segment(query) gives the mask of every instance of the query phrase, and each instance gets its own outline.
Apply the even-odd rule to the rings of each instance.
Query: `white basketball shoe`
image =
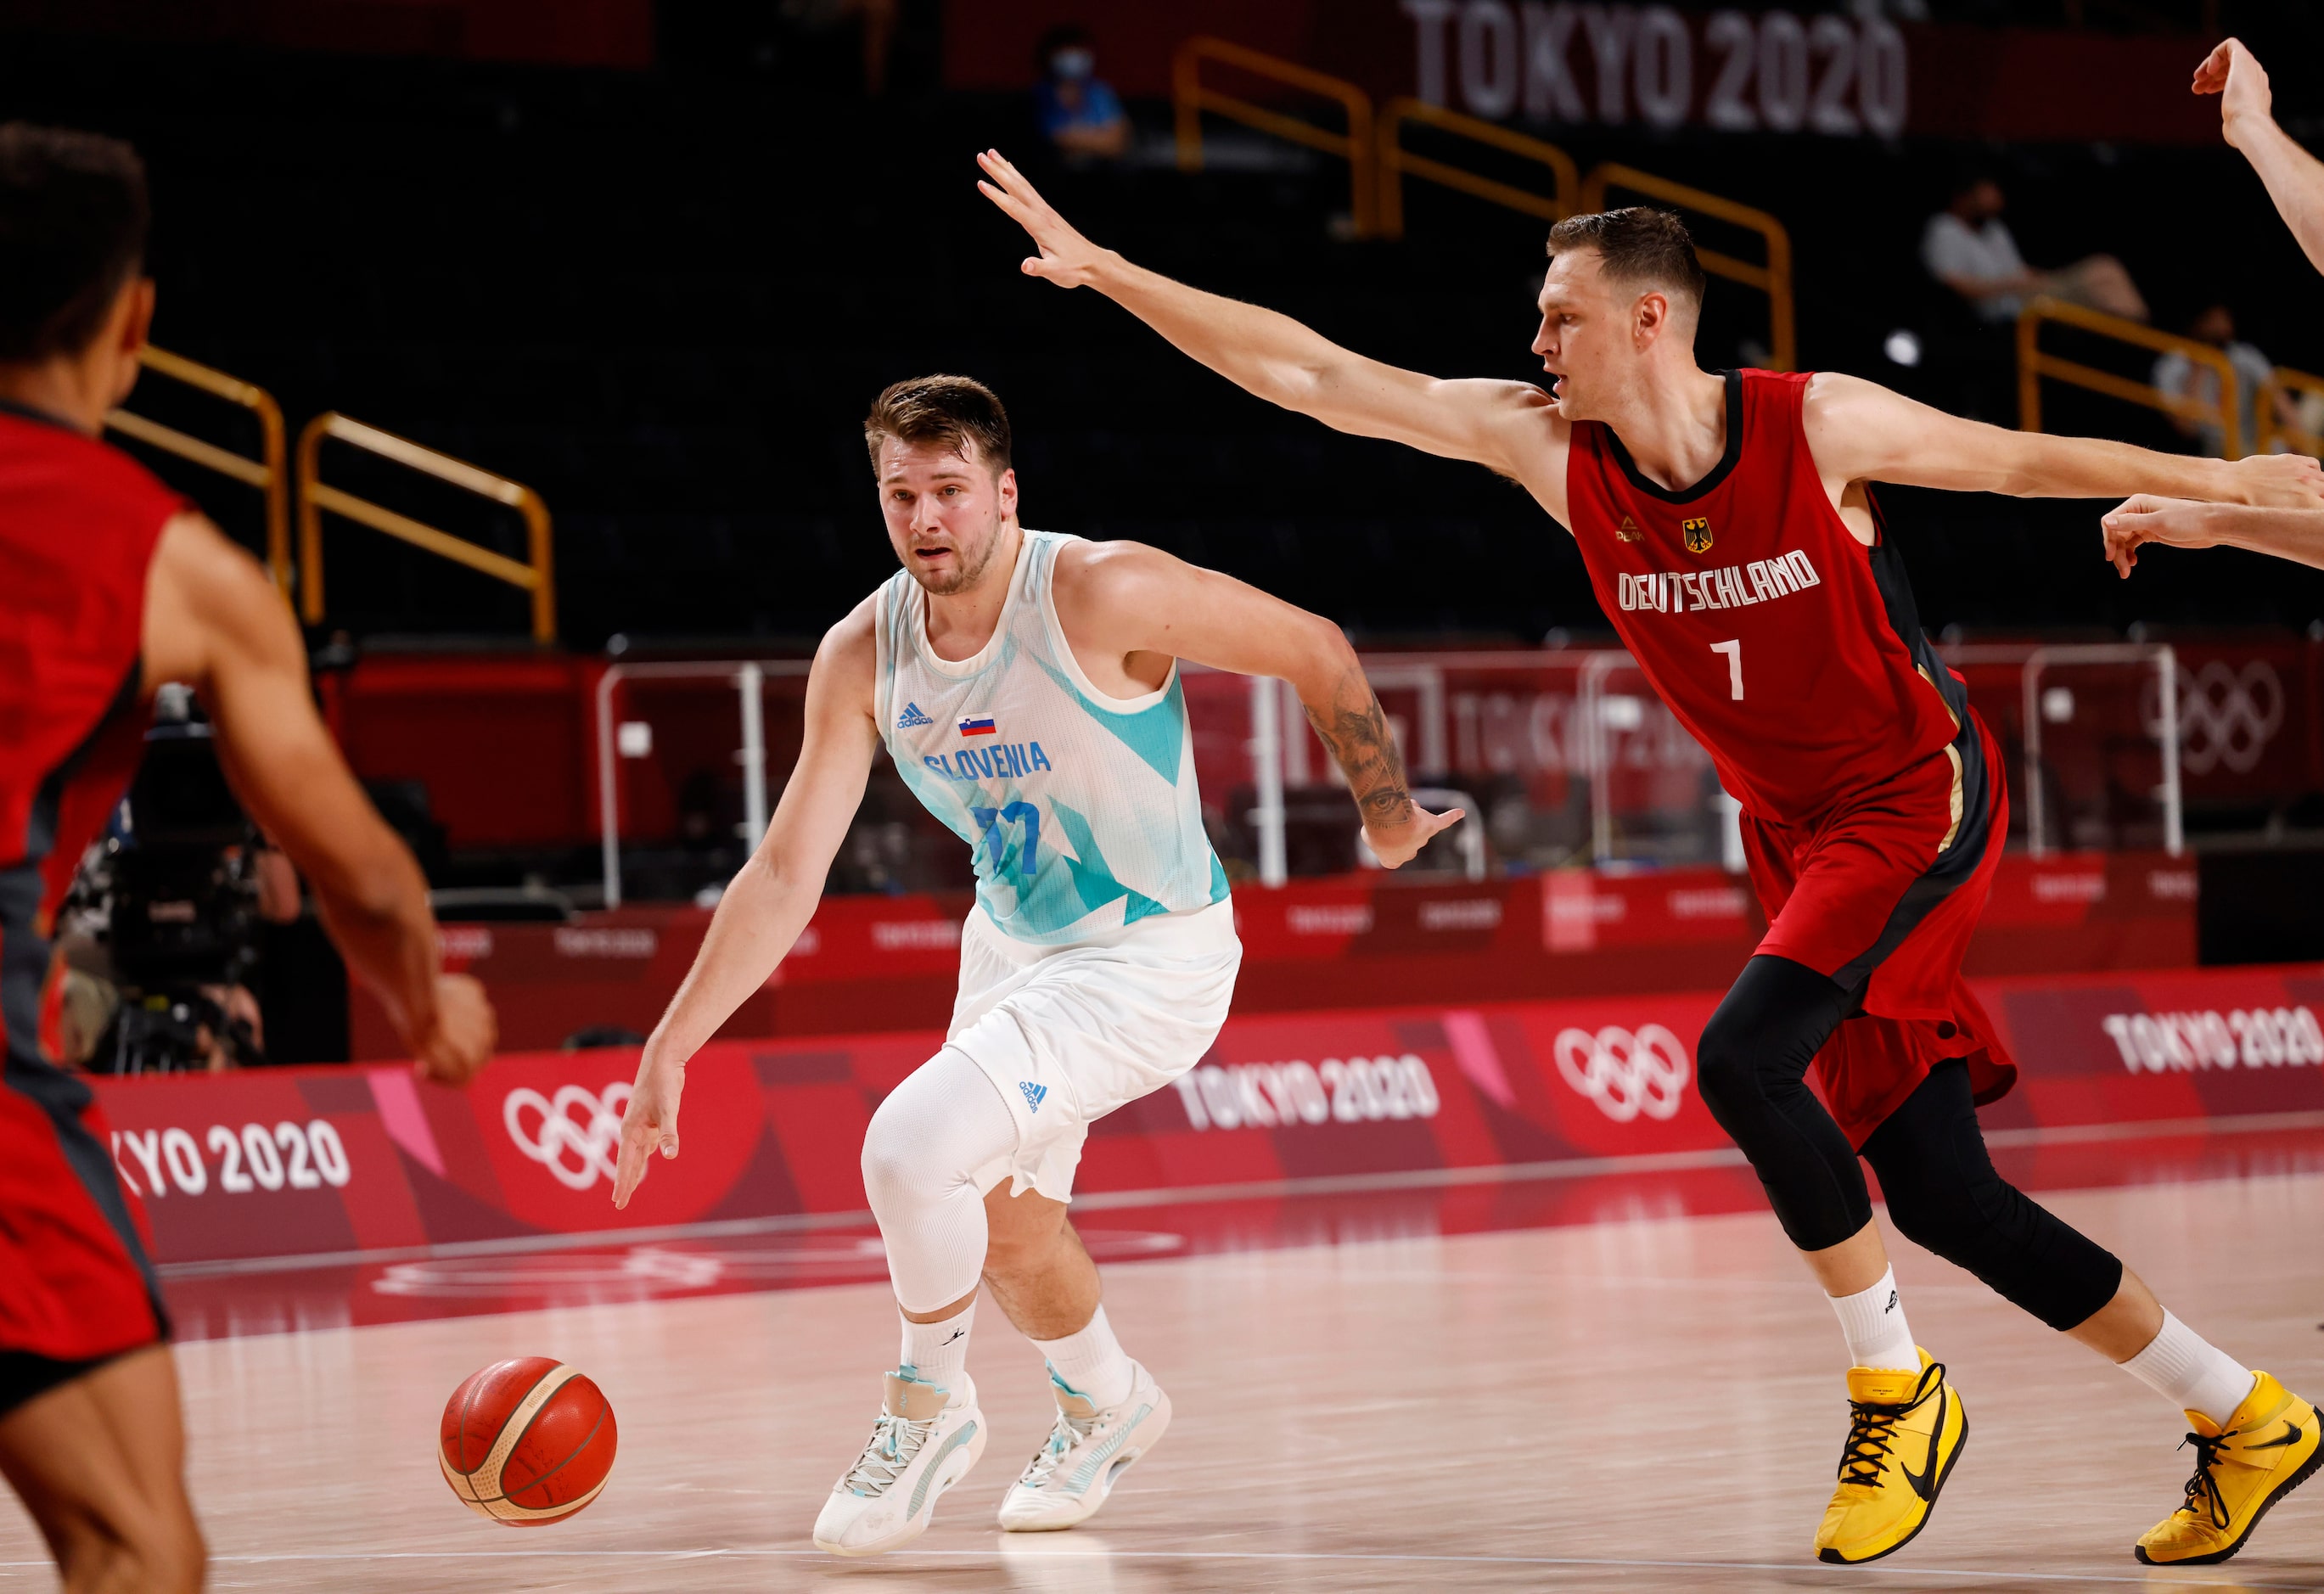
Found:
[[[908,1367],[886,1374],[884,1407],[861,1455],[835,1486],[818,1516],[812,1540],[821,1550],[842,1556],[869,1556],[893,1550],[919,1536],[927,1527],[940,1496],[967,1475],[983,1451],[987,1436],[971,1378],[963,1373],[958,1391],[951,1391],[921,1378]]]
[[[1051,1380],[1058,1414],[1051,1434],[1004,1498],[998,1517],[1001,1529],[1030,1533],[1070,1528],[1097,1513],[1120,1474],[1152,1451],[1166,1433],[1173,1414],[1169,1399],[1143,1366],[1132,1361],[1133,1383],[1121,1404],[1102,1410],[1052,1373]]]

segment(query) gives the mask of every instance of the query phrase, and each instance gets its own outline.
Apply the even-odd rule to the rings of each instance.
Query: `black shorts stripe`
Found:
[[[26,1351],[0,1350],[0,1417],[35,1398],[97,1369],[130,1352],[125,1351],[92,1359],[69,1360],[54,1359]]]
[[[1920,625],[1916,604],[1900,552],[1888,534],[1877,499],[1867,493],[1877,534],[1868,559],[1891,627],[1922,673],[1930,680],[1950,710],[1958,728],[1950,747],[1960,761],[1962,806],[1960,824],[1950,845],[1904,892],[1873,944],[1831,976],[1844,990],[1858,990],[1884,960],[1940,905],[1976,872],[1992,844],[1993,772],[1986,760],[1983,738],[1969,705],[1965,686],[1950,672]]]
[[[129,1210],[110,1151],[90,1131],[81,1115],[94,1099],[88,1084],[78,1076],[53,1065],[40,1055],[37,1041],[40,990],[49,965],[49,943],[35,932],[35,917],[43,887],[37,869],[28,864],[0,872],[0,1028],[5,1028],[5,1070],[0,1083],[39,1107],[50,1121],[65,1160],[120,1242],[141,1276],[162,1336],[167,1337],[169,1321],[158,1278]]]
[[[1926,871],[1907,886],[1872,945],[1831,975],[1834,981],[1849,990],[1858,990],[1874,972],[1920,924],[1977,871],[1993,842],[1990,777],[1976,721],[1967,722],[1952,745],[1961,760],[1962,815],[1952,843]]]

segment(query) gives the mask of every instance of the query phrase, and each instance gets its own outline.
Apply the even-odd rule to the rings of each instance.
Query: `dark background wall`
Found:
[[[0,98],[9,114],[101,127],[135,139],[154,169],[161,342],[272,387],[294,419],[334,407],[532,483],[557,512],[565,641],[593,650],[612,635],[808,639],[889,569],[855,426],[880,385],[927,369],[964,369],[998,387],[1016,415],[1028,520],[1094,535],[1139,537],[1266,584],[1374,639],[1445,631],[1523,640],[1604,629],[1565,536],[1516,491],[1478,471],[1333,434],[1253,401],[1181,359],[1107,302],[1021,278],[1022,238],[974,194],[972,152],[991,143],[1019,154],[1092,235],[1201,285],[1277,305],[1364,351],[1434,371],[1527,376],[1539,226],[1458,197],[1416,188],[1406,243],[1337,242],[1346,170],[1324,161],[1185,177],[1165,166],[1072,173],[1040,161],[1022,97],[940,88],[941,32],[927,8],[908,8],[889,95],[862,98],[846,40],[796,41],[754,54],[749,16],[666,7],[653,69],[590,70],[106,38],[41,26],[0,35]],[[1618,158],[1769,208],[1794,234],[1803,364],[1850,370],[2012,422],[2011,392],[1996,368],[1904,370],[1880,352],[1899,326],[1944,336],[1951,311],[1915,263],[1919,227],[1969,161],[2000,174],[2028,257],[2053,264],[2100,248],[2123,256],[2168,326],[2218,298],[2275,360],[2324,369],[2323,293],[2238,156],[2219,146],[2017,145],[1576,128],[1557,134],[1584,163]],[[1932,628],[2309,625],[2324,618],[2324,576],[2228,554],[2155,557],[2126,585],[2096,558],[2095,506],[1898,492],[1888,498]],[[521,600],[357,530],[330,534],[334,619],[358,631],[521,634]],[[1765,320],[1750,294],[1719,284],[1704,327],[1706,364],[1749,358]],[[2053,392],[2052,424],[2179,447],[2167,427],[2125,407]],[[339,464],[348,482],[515,550],[514,526]],[[2293,54],[2278,56],[2291,117],[2316,102]],[[1167,107],[1140,103],[1139,121],[1158,137]],[[238,528],[253,518],[206,486]]]

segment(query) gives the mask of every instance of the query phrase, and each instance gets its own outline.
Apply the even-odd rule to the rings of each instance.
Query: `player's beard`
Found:
[[[1001,540],[1002,523],[997,520],[990,527],[981,544],[973,549],[956,540],[954,549],[956,559],[954,570],[951,576],[932,578],[915,566],[907,566],[927,594],[936,596],[951,596],[970,589],[982,578]]]

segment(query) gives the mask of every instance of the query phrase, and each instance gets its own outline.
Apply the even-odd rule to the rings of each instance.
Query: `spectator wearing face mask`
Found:
[[[2262,392],[2269,392],[2277,428],[2299,428],[2301,417],[2289,393],[2270,389],[2273,363],[2252,344],[2237,339],[2232,313],[2225,305],[2215,304],[2206,308],[2187,325],[2186,336],[2222,351],[2234,371],[2241,445],[2246,453],[2258,450],[2258,405]],[[2220,379],[2215,368],[2175,351],[2163,355],[2153,366],[2153,384],[2165,394],[2213,406],[2220,405]],[[2174,415],[2173,421],[2182,434],[2197,439],[2203,452],[2218,456],[2225,452],[2225,429],[2218,423]],[[2288,447],[2279,440],[2276,452]]]
[[[1043,36],[1037,53],[1043,79],[1037,89],[1037,107],[1041,131],[1054,148],[1070,160],[1120,160],[1128,148],[1131,127],[1113,88],[1094,76],[1095,55],[1088,31],[1067,23],[1052,29]]]
[[[1992,323],[2014,320],[2032,297],[2046,295],[2140,322],[2148,319],[2148,308],[2121,262],[2107,254],[2095,254],[2054,272],[2027,266],[2002,215],[2006,199],[1998,183],[1988,175],[1975,174],[1960,184],[1946,209],[1931,217],[1923,235],[1923,262],[1932,275],[1966,299],[1980,319]]]

